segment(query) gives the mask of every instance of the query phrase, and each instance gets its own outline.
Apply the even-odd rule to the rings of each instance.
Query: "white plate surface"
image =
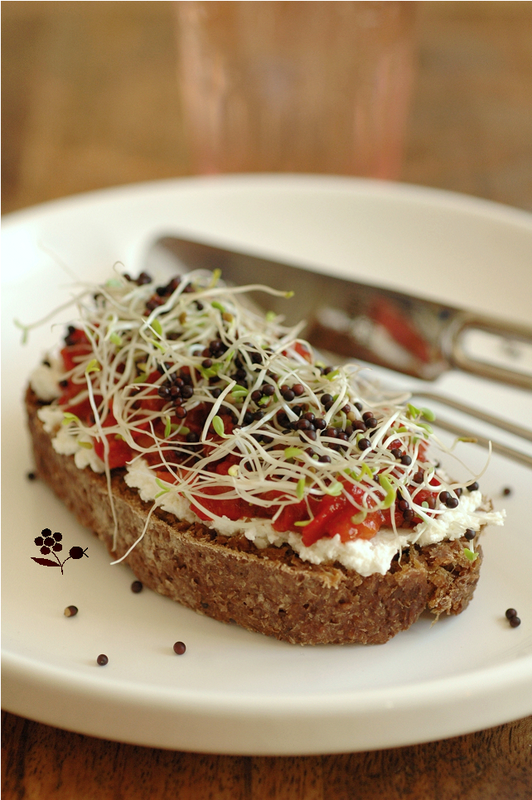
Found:
[[[525,467],[493,455],[480,487],[508,512],[507,527],[490,529],[484,539],[485,563],[473,603],[463,615],[434,624],[425,618],[386,645],[300,648],[204,618],[146,590],[137,595],[130,591],[132,576],[126,566],[110,567],[108,555],[92,534],[79,526],[45,486],[24,477],[32,466],[21,403],[26,378],[44,350],[60,337],[69,312],[57,314],[55,331],[48,323],[33,331],[25,347],[11,320],[34,321],[68,297],[70,276],[103,280],[118,260],[134,274],[142,267],[149,243],[160,231],[202,236],[215,242],[253,247],[257,252],[292,259],[309,266],[326,264],[338,275],[350,275],[525,322],[532,317],[532,217],[526,213],[438,191],[352,179],[281,176],[241,177],[171,181],[123,188],[62,200],[14,214],[3,221],[3,407],[3,706],[11,712],[77,732],[143,745],[207,752],[266,755],[326,753],[400,746],[469,732],[532,714],[532,547],[529,506],[532,473]],[[427,387],[465,399],[526,424],[532,416],[531,394],[452,372]],[[30,557],[39,555],[33,540],[44,526],[63,533],[65,550],[76,544],[87,548],[89,558],[65,563],[64,573],[35,564]],[[460,454],[478,471],[485,462],[485,451],[461,444]],[[512,630],[503,615],[509,605],[517,608],[524,622]],[[177,657],[171,648],[176,639],[187,643],[187,654]],[[79,606],[78,616],[67,619],[62,611],[70,603]],[[95,666],[98,653],[110,656],[106,667]],[[513,494],[502,498],[503,487],[510,486]]]

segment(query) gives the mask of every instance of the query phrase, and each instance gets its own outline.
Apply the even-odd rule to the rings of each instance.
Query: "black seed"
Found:
[[[188,399],[192,397],[194,393],[194,389],[192,386],[186,385],[182,387],[181,391],[181,395],[184,399]]]
[[[266,396],[272,396],[275,392],[275,388],[276,387],[271,384],[265,384],[261,387],[262,393]],[[247,373],[244,373],[244,378],[246,374]]]
[[[199,442],[199,434],[193,431],[190,431],[187,435],[185,440],[189,443],[195,443]]]
[[[324,430],[327,426],[325,419],[321,418],[315,418],[314,422],[313,422],[315,429],[320,430]]]
[[[309,430],[305,430],[301,431],[300,436],[301,441],[306,442],[309,438],[312,442],[317,440],[317,435],[316,431],[312,429],[307,429]]]
[[[286,389],[283,393],[283,399],[288,402],[294,400],[295,396],[295,394],[292,389]]]
[[[304,418],[302,418],[297,422],[296,427],[299,430],[306,430],[311,428],[311,423],[308,419]]]
[[[321,396],[321,401],[324,406],[328,405],[329,403],[333,402],[333,396],[329,394],[325,394]]]
[[[479,485],[476,481],[466,487],[469,492],[477,491],[479,489]]]
[[[254,420],[258,421],[259,420],[260,420],[265,416],[265,412],[262,410],[257,410],[253,415]]]
[[[362,411],[363,405],[359,402],[355,402],[354,405],[355,407],[359,412]]]
[[[68,387],[68,380],[62,380],[59,382],[59,386],[62,388],[64,388]]]
[[[442,503],[446,504],[447,501],[450,496],[449,492],[447,491],[442,491],[439,495],[439,499]]]
[[[504,496],[508,496],[512,493],[512,489],[509,487],[505,487],[502,492]]]
[[[28,472],[26,476],[28,480],[33,481],[37,479],[37,474],[34,472]]]
[[[152,278],[149,274],[145,272],[141,272],[135,282],[136,282],[138,286],[148,284],[152,282]]]
[[[403,465],[408,466],[412,464],[412,460],[410,456],[408,455],[404,455],[402,456],[401,456],[400,460]]]
[[[518,627],[521,623],[521,621],[519,617],[518,616],[514,616],[509,619],[510,627],[514,628]]]
[[[244,415],[243,422],[246,425],[250,425],[253,420],[253,415],[251,412],[247,411]]]
[[[446,507],[450,509],[454,509],[455,508],[459,505],[459,500],[455,497],[449,496],[447,500],[445,502]]]
[[[464,537],[469,541],[473,540],[475,537],[475,531],[472,529],[466,529],[465,534],[464,532]]]
[[[298,383],[299,384],[295,384],[292,386],[292,390],[296,396],[300,396],[304,394],[305,390],[305,388],[302,384]]]
[[[327,455],[322,455],[319,457],[319,461],[322,463],[331,463],[331,457]]]
[[[136,580],[132,582],[131,587],[131,591],[134,593],[139,593],[143,590],[143,585],[141,581]]]
[[[373,412],[369,411],[363,413],[362,418],[365,422],[367,419],[374,418],[374,416]]]
[[[462,488],[458,487],[459,488],[455,489],[455,493],[458,498],[460,498],[463,492]]]
[[[216,399],[220,396],[222,390],[219,388],[213,388],[211,392],[212,397]]]
[[[366,427],[369,428],[373,429],[377,427],[378,423],[377,419],[371,416],[370,416],[365,419],[365,421]]]
[[[183,642],[179,641],[178,641],[174,643],[173,648],[174,652],[178,655],[180,655],[184,654],[186,650],[186,646]]]
[[[97,658],[97,664],[100,666],[104,666],[108,664],[108,656],[104,654],[100,654]]]
[[[213,366],[213,362],[211,358],[207,358],[202,361],[202,367],[204,367],[206,369],[210,368]]]
[[[187,412],[185,408],[184,408],[180,406],[176,407],[174,412],[178,419],[183,419],[187,416]]]
[[[409,505],[407,501],[403,499],[399,501],[398,506],[399,510],[403,512],[409,509]]]
[[[304,411],[303,407],[299,405],[296,405],[292,407],[292,411],[298,416],[300,416],[303,412]]]
[[[78,611],[77,607],[73,605],[69,605],[71,606],[66,607],[64,611],[64,615],[67,617],[71,617],[77,615]]]
[[[251,393],[251,400],[256,403],[257,403],[261,400],[262,396],[262,392],[260,390],[256,390]]]
[[[408,523],[412,519],[413,515],[412,509],[408,508],[403,512],[403,517],[404,521]]]
[[[508,619],[517,616],[517,612],[515,608],[510,608],[506,610],[505,615],[507,618]]]
[[[416,483],[420,484],[424,481],[424,476],[423,472],[418,471],[413,477],[413,481]]]
[[[397,448],[394,448],[390,451],[394,458],[399,459],[401,458],[403,454],[401,450]]]
[[[371,447],[371,443],[369,439],[365,438],[363,438],[358,441],[358,448],[363,451]]]

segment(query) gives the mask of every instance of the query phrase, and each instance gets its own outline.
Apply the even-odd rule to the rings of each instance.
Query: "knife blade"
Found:
[[[500,357],[491,359],[484,352],[497,348],[481,348],[481,358],[468,351],[468,336],[480,334],[493,345],[495,339],[501,353],[509,353],[516,343],[532,349],[532,327],[486,316],[467,310],[363,282],[337,277],[327,272],[265,258],[241,251],[224,248],[209,243],[171,236],[162,236],[153,246],[172,254],[184,269],[220,269],[224,281],[238,285],[253,283],[266,284],[276,289],[295,292],[292,300],[252,293],[253,300],[266,310],[283,315],[287,324],[295,324],[304,319],[308,323],[304,335],[315,346],[345,357],[359,359],[426,380],[433,380],[447,370],[456,368],[490,379],[532,390],[532,374],[528,371],[502,366]]]

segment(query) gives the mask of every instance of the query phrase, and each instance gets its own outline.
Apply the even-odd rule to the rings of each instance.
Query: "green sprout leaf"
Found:
[[[296,493],[298,500],[302,500],[304,496],[305,488],[305,478],[302,478],[298,481],[297,486]]]
[[[228,471],[228,475],[232,477],[237,477],[239,472],[238,465],[234,464],[229,467]]]
[[[468,560],[472,561],[472,562],[476,560],[478,557],[478,553],[472,551],[468,548],[464,548],[464,554]]]
[[[421,415],[421,410],[416,407],[412,404],[408,404],[407,409],[407,415],[411,418],[415,418]]]
[[[210,284],[209,283],[209,288],[214,288],[218,282],[221,276],[221,270],[217,268],[213,270],[212,274],[212,278]]]
[[[326,488],[325,491],[326,494],[335,497],[341,495],[343,491],[343,485],[340,481],[336,481]]]
[[[272,311],[268,311],[265,316],[267,322],[273,322],[276,318],[277,317],[276,313]]]
[[[250,392],[247,388],[237,384],[233,388],[231,392],[232,396],[235,400],[243,398]]]
[[[211,304],[212,307],[218,310],[222,313],[226,311],[225,307],[220,303],[217,301],[212,301]]]
[[[383,474],[379,474],[379,482],[382,487],[386,493],[384,500],[382,504],[382,508],[385,509],[389,508],[394,502],[396,497],[396,489],[391,483],[388,477]]]
[[[163,332],[161,323],[160,323],[159,319],[154,319],[150,324],[155,333],[161,336]]]
[[[79,418],[74,414],[70,412],[63,412],[63,418],[62,423],[63,425],[67,425],[73,422],[76,424],[81,425],[81,422]]]
[[[212,424],[214,429],[217,434],[222,437],[226,437],[224,427],[224,423],[221,417],[217,415],[213,417]]]
[[[156,499],[170,491],[170,487],[166,486],[159,478],[155,478],[156,482],[159,487],[163,490],[155,495],[155,499]]]
[[[351,522],[355,525],[362,523],[365,519],[367,515],[367,511],[365,510],[361,510],[360,512],[356,514],[351,517]]]
[[[303,454],[303,449],[296,447],[287,447],[284,451],[284,455],[286,459],[297,458]]]
[[[118,333],[114,332],[109,336],[110,340],[115,346],[120,347],[122,344],[122,339]]]
[[[368,466],[366,462],[363,462],[360,473],[358,476],[353,469],[351,472],[351,476],[354,480],[358,482],[366,475],[369,479],[373,479],[373,474],[371,470]]]
[[[425,407],[421,407],[421,412],[424,418],[426,419],[430,422],[434,422],[436,419],[436,415],[432,410]]]
[[[304,527],[308,525],[313,520],[305,520],[301,521],[295,521],[294,524],[295,526],[300,527]]]
[[[99,363],[97,359],[92,359],[88,364],[85,370],[85,374],[89,374],[93,372],[97,372],[101,371],[101,369]]]
[[[294,291],[288,291],[284,293],[284,297],[288,299],[292,298],[294,295],[295,294]]]
[[[80,447],[87,449],[93,449],[93,447],[92,443],[78,440],[77,443]]]
[[[172,426],[170,417],[168,414],[165,418],[165,423],[164,438],[168,438],[171,434],[172,430]]]

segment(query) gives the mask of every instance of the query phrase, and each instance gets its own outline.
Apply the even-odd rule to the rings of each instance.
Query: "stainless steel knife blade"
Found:
[[[315,346],[346,357],[360,359],[426,380],[433,380],[448,369],[457,368],[484,377],[532,390],[532,373],[525,368],[510,368],[504,361],[504,353],[511,353],[512,343],[532,349],[532,327],[490,317],[364,282],[343,279],[317,270],[280,262],[190,239],[167,236],[158,239],[156,245],[173,254],[185,269],[221,269],[223,280],[235,284],[263,283],[276,289],[295,292],[292,300],[255,293],[252,299],[264,308],[283,315],[288,324],[295,324],[302,319],[307,321],[305,336]],[[467,342],[470,333],[494,339],[497,346],[486,350],[503,354],[493,359],[473,354]]]

